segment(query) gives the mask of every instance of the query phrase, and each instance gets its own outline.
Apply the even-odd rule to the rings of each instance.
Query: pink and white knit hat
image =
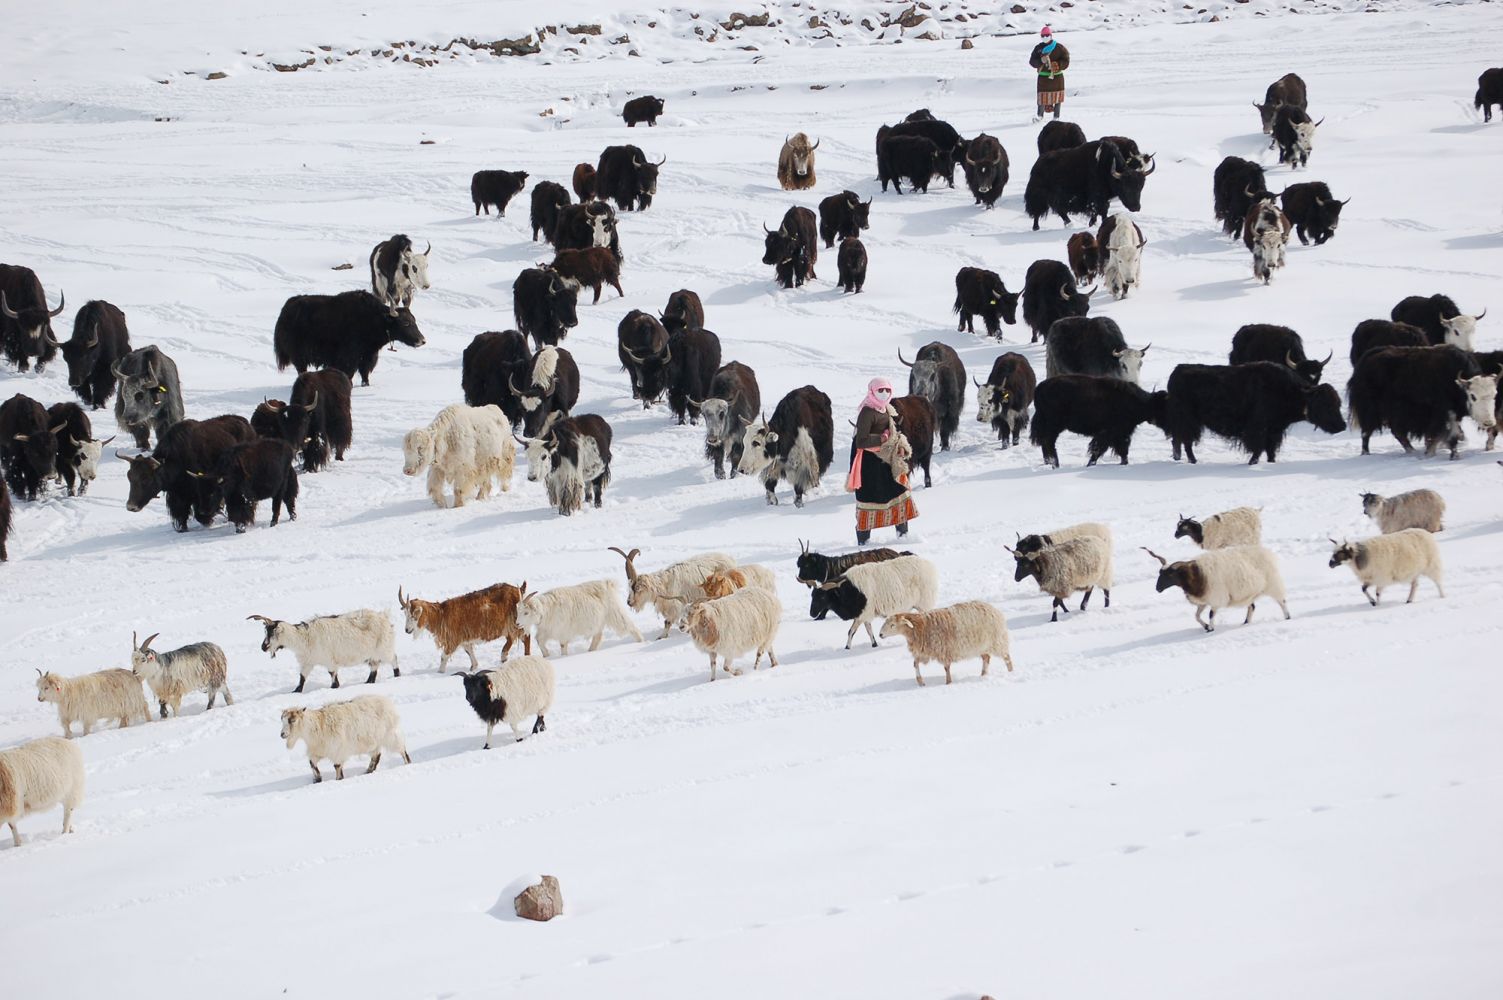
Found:
[[[1044,38],[1052,37],[1052,31],[1051,26],[1045,25],[1041,31],[1041,37],[1046,37]]]

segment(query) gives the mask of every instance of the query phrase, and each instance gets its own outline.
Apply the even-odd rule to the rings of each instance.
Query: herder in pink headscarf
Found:
[[[895,475],[892,464],[901,444],[905,443],[896,427],[897,412],[891,405],[894,389],[887,378],[871,379],[856,422],[851,452],[851,466],[846,489],[856,492],[857,544],[867,544],[873,529],[896,526],[898,536],[907,535],[907,522],[919,516],[908,489],[908,474]]]

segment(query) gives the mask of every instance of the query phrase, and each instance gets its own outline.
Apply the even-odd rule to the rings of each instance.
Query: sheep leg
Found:
[[[1104,602],[1104,607],[1110,608],[1110,590],[1106,588],[1103,588]]]
[[[766,650],[769,661],[769,669],[777,667],[778,663],[774,650],[769,646]]]
[[[299,681],[293,693],[302,693],[304,690],[304,686],[306,682],[306,675],[300,675]]]
[[[664,620],[664,627],[662,633],[657,637],[659,640],[668,637],[671,633],[672,627],[672,623],[665,615]]]
[[[427,481],[427,493],[434,504],[441,508],[446,507],[444,495],[444,474],[438,467],[431,467],[429,473]]]
[[[514,723],[508,723],[515,737],[514,742],[521,742],[523,739],[523,735],[519,726]]]
[[[1431,577],[1432,581],[1436,586],[1440,597],[1443,598],[1445,597],[1442,585],[1439,579]]]
[[[1008,672],[1013,672],[1014,668],[1014,664],[1009,651],[1003,651],[1001,655],[1006,665]]]
[[[602,626],[592,637],[588,650],[592,652],[598,650],[604,635],[604,627]]]
[[[871,625],[870,620],[864,623],[867,633],[871,640],[871,644],[874,648],[878,646],[878,641]]]
[[[925,682],[922,675],[920,667],[920,661],[916,658],[914,661],[914,667],[916,679],[919,686],[925,686]]]
[[[343,763],[334,763],[334,769],[337,780],[344,780],[343,767]]]
[[[159,700],[159,718],[163,720],[167,719],[168,715],[167,704],[166,700]]]
[[[860,622],[853,621],[849,628],[848,632],[847,641],[844,648],[848,651],[851,647],[851,642],[855,634],[859,627]]]
[[[1376,606],[1377,602],[1369,591],[1369,584],[1363,584],[1361,588],[1363,594],[1372,606]]]
[[[759,669],[760,661],[764,651],[760,647],[755,651],[753,669],[755,671]]]
[[[560,651],[560,656],[568,656],[568,643],[561,640],[558,643]],[[591,649],[592,651],[597,647],[592,645]]]
[[[234,702],[231,693],[227,687],[222,689],[222,699],[225,706],[233,706]]]
[[[445,651],[441,653],[439,665],[441,675],[447,672],[447,664],[451,654],[451,651]],[[474,668],[472,664],[472,671]]]
[[[1195,619],[1207,633],[1214,630],[1214,611],[1211,612],[1212,620],[1209,624],[1203,619],[1202,615],[1206,608],[1206,605],[1196,605]]]
[[[381,757],[381,753],[378,751],[371,755],[366,774],[373,773],[378,767]]]
[[[1085,591],[1081,602],[1079,610],[1083,611],[1085,610],[1090,597],[1092,595],[1094,588],[1089,586]]]
[[[321,783],[323,779],[320,771],[315,761],[311,759],[309,761],[309,765],[315,776],[315,783]]]
[[[62,833],[66,834],[74,832],[73,826],[71,820],[72,813],[76,803],[72,801],[63,801],[63,822]]]
[[[1406,603],[1412,603],[1417,592],[1418,586],[1418,576],[1412,580]]]
[[[950,685],[952,681],[951,665],[948,661],[943,664],[946,678],[946,685]]]
[[[1244,625],[1249,624],[1252,620],[1256,605],[1252,602],[1249,602],[1248,609],[1244,621]]]
[[[218,693],[218,688],[210,689],[208,701],[206,708],[206,712],[212,709]]]
[[[1374,596],[1372,600],[1373,606],[1377,606],[1381,599],[1382,587],[1374,587]]]
[[[90,735],[92,727],[92,722],[88,720],[83,720],[81,723],[84,736]]]
[[[712,651],[709,655],[711,674],[710,680],[713,682],[716,678],[716,656]],[[847,649],[850,647],[847,644]]]
[[[494,722],[492,721],[487,724],[486,740],[483,749],[491,749],[491,740],[494,728]]]
[[[982,666],[981,676],[987,676],[989,671],[990,658],[990,654],[982,654],[981,658]]]
[[[546,731],[546,724],[544,715],[540,713],[537,717],[531,733],[535,734]]]
[[[370,669],[366,682],[368,684],[375,683],[378,673],[378,665],[376,661],[371,660],[366,661]]]
[[[13,840],[13,846],[18,847],[22,845],[23,841],[16,823],[12,820],[8,825],[12,834]]]
[[[401,675],[398,658],[394,653],[391,660],[394,678],[400,677]]]
[[[336,689],[340,688],[340,682],[337,670],[332,670],[331,668],[330,672],[332,679],[331,688]]]

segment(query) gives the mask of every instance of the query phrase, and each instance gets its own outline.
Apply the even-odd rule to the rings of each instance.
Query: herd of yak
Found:
[[[274,329],[275,362],[299,371],[288,401],[266,400],[251,414],[186,420],[176,363],[155,345],[132,349],[123,311],[106,301],[89,301],[76,313],[71,339],[59,342],[50,325],[65,307],[48,308],[41,281],[29,267],[0,264],[0,348],[17,371],[40,370],[61,351],[79,400],[46,406],[19,392],[0,405],[0,461],[9,490],[0,490],[0,560],[11,528],[11,496],[31,502],[54,477],[73,495],[87,489],[105,444],[95,437],[88,412],[113,400],[116,424],[133,437],[138,454],[125,453],[133,512],[161,493],[177,530],[224,513],[243,532],[262,499],[296,517],[297,477],[340,459],[353,440],[350,398],[355,376],[366,386],[383,347],[425,343],[411,310],[414,292],[428,287],[426,251],[399,234],[371,251],[371,291],[295,296],[286,301]],[[1129,213],[1111,213],[1112,201],[1135,213],[1156,163],[1126,136],[1088,140],[1076,124],[1052,120],[1041,131],[1023,202],[1036,230],[1045,215],[1084,215],[1101,230],[1072,235],[1065,261],[1036,260],[1016,293],[992,270],[962,267],[955,279],[959,330],[973,332],[977,316],[991,337],[1016,320],[1019,303],[1035,342],[1044,339],[1048,376],[1040,382],[1022,354],[1005,352],[978,388],[979,414],[1007,448],[1028,428],[1048,463],[1058,466],[1057,439],[1066,431],[1090,437],[1089,465],[1113,450],[1124,464],[1136,427],[1149,422],[1170,436],[1175,457],[1196,461],[1194,449],[1206,431],[1235,441],[1251,458],[1274,460],[1290,425],[1305,420],[1332,434],[1348,426],[1339,395],[1291,328],[1258,324],[1237,330],[1227,365],[1178,365],[1162,391],[1148,392],[1136,383],[1146,347],[1130,348],[1113,320],[1089,316],[1093,277],[1121,298],[1134,287],[1145,237]],[[602,432],[607,456],[610,427],[595,415],[572,416],[579,391],[579,367],[560,343],[578,322],[578,294],[588,285],[597,303],[605,285],[622,294],[618,213],[650,209],[662,166],[633,145],[617,145],[573,169],[572,188],[542,180],[531,191],[531,232],[554,246],[554,261],[521,271],[513,288],[515,330],[479,334],[464,352],[461,383],[467,405],[497,405],[526,442]],[[707,328],[700,296],[684,288],[657,315],[633,309],[618,326],[618,358],[644,408],[666,396],[678,423],[705,421],[705,452],[717,475],[760,474],[772,504],[779,480],[789,481],[799,505],[834,459],[830,398],[812,385],[794,389],[765,418],[755,373],[739,361],[722,364],[720,338]],[[1466,416],[1495,436],[1502,353],[1474,351],[1475,321],[1445,295],[1405,297],[1386,319],[1364,320],[1352,334],[1349,416],[1367,454],[1371,435],[1387,428],[1408,452],[1419,441],[1430,455],[1444,444],[1455,458]],[[1253,252],[1255,276],[1266,282],[1280,265],[1290,232],[1319,246],[1335,235],[1343,205],[1323,182],[1296,183],[1273,195],[1259,163],[1227,156],[1213,175],[1214,217]],[[977,204],[992,209],[1008,181],[1009,157],[997,138],[983,133],[969,139],[925,109],[877,132],[875,161],[882,189],[925,191],[936,177],[952,187],[957,166]],[[845,189],[810,209],[796,205],[765,238],[764,262],[785,289],[813,280],[820,245],[838,250],[839,286],[848,293],[862,291],[871,202]],[[916,467],[929,479],[934,436],[947,451],[965,406],[966,372],[954,349],[936,340],[909,361],[909,395],[895,400]],[[1281,163],[1307,165],[1316,133],[1303,80],[1291,73],[1271,84],[1257,109]],[[814,188],[817,143],[801,132],[786,138],[778,158],[778,182],[790,192]],[[504,210],[529,182],[525,171],[484,170],[470,182],[475,213]],[[1490,122],[1492,104],[1503,105],[1503,69],[1489,69],[1480,77],[1476,103]],[[627,103],[625,124],[656,124],[665,102],[645,96]]]

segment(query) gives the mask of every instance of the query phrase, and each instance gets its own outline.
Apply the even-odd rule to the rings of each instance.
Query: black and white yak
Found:
[[[1029,421],[1029,408],[1033,403],[1037,386],[1036,375],[1031,365],[1023,355],[1008,351],[997,358],[985,383],[975,379],[979,398],[978,422],[987,423],[995,430],[1004,449],[1017,445],[1023,430],[1027,428]]]
[[[569,416],[578,399],[580,390],[580,372],[570,352],[562,348],[545,345],[531,359],[530,375],[519,379],[515,374],[509,375],[509,388],[524,412],[521,423],[525,436],[537,436],[546,424]]]
[[[833,459],[833,413],[829,397],[811,384],[791,391],[779,402],[770,419],[763,419],[749,425],[744,436],[742,457],[737,470],[748,475],[762,475],[768,504],[777,504],[776,487],[780,479],[786,479],[794,489],[796,507],[803,507],[805,492],[817,486]]]
[[[734,478],[743,453],[744,429],[754,421],[761,409],[760,391],[754,370],[747,366],[733,361],[722,366],[712,378],[708,397],[701,401],[699,407],[706,433],[705,455],[713,463],[716,479],[726,478],[726,466],[730,468],[730,476]]]
[[[1429,296],[1408,296],[1394,306],[1390,314],[1393,321],[1410,324],[1422,330],[1431,345],[1450,344],[1468,351],[1474,350],[1475,325],[1486,315],[1486,309],[1474,316],[1463,315],[1453,300],[1441,293]]]
[[[1221,223],[1224,234],[1241,240],[1246,218],[1254,206],[1264,200],[1272,200],[1275,196],[1268,191],[1262,165],[1236,156],[1227,156],[1215,169],[1213,177],[1213,203],[1214,217]]]
[[[1424,440],[1426,456],[1433,456],[1443,442],[1453,460],[1457,457],[1462,434],[1461,421],[1469,415],[1483,430],[1495,427],[1498,375],[1482,375],[1474,356],[1458,348],[1446,345],[1420,347],[1383,347],[1368,352],[1359,359],[1347,387],[1353,425],[1362,432],[1362,454],[1368,454],[1371,435],[1387,428],[1407,453],[1414,450],[1411,439]]]
[[[431,247],[430,242],[422,253],[417,253],[410,238],[404,234],[397,234],[379,243],[372,250],[369,260],[373,295],[390,309],[410,308],[415,291],[430,289],[427,265]]]
[[[1308,245],[1312,237],[1317,246],[1322,245],[1334,235],[1339,223],[1341,212],[1350,199],[1344,201],[1336,199],[1325,182],[1304,182],[1287,186],[1280,194],[1280,201],[1285,216],[1290,220],[1302,245]]]

